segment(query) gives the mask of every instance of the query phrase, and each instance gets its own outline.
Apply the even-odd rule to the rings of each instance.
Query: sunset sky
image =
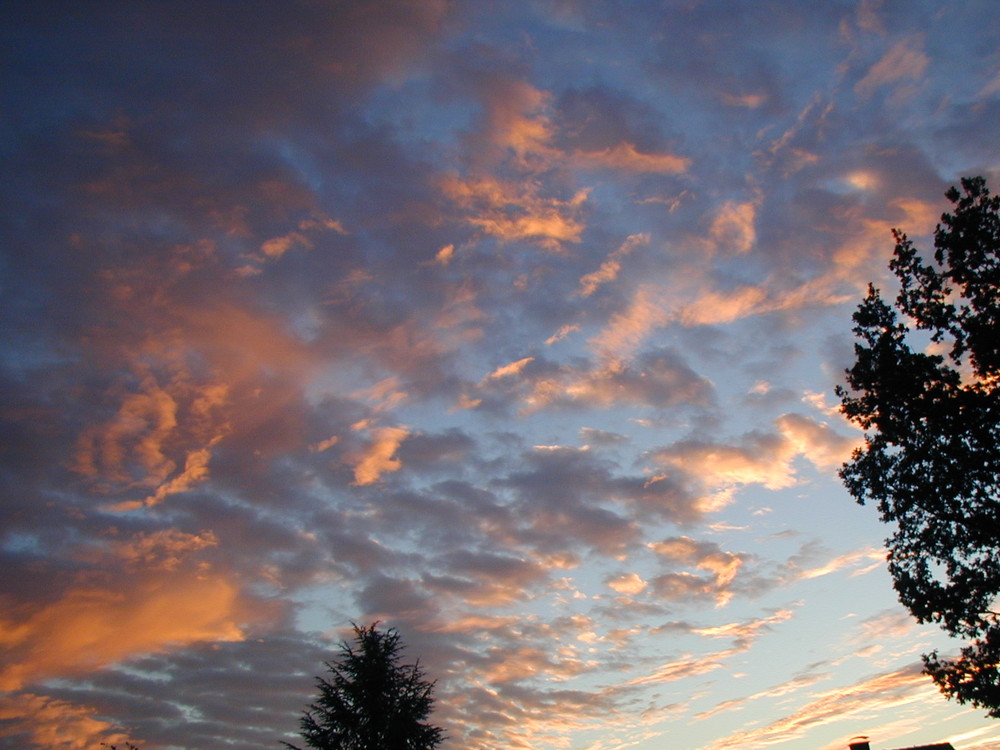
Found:
[[[852,358],[851,314],[872,280],[893,296],[886,268],[897,226],[924,248],[960,176],[981,175],[1000,187],[1000,8],[994,0],[378,0],[146,0],[48,3],[11,1],[0,10],[0,379],[0,747],[81,750],[129,740],[145,750],[262,750],[292,740],[323,666],[353,622],[392,625],[437,686],[434,719],[450,736],[442,750],[836,750],[861,733],[879,750],[949,740],[960,750],[1000,747],[1000,725],[943,698],[921,673],[920,653],[960,647],[933,626],[918,626],[894,597],[881,543],[890,531],[846,493],[835,473],[862,435],[840,417],[833,391]]]

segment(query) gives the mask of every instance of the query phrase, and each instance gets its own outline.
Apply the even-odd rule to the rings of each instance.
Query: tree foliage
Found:
[[[953,188],[945,194],[954,205],[953,213],[945,213],[935,231],[933,263],[923,260],[905,234],[894,229],[896,244],[890,268],[899,280],[900,291],[893,305],[887,304],[873,285],[854,316],[856,362],[847,372],[848,389],[838,388],[844,415],[867,431],[864,444],[841,469],[841,478],[858,503],[875,503],[883,521],[896,527],[887,541],[889,571],[900,599],[918,621],[936,623],[953,636],[969,641],[958,658],[948,660],[933,652],[924,656],[925,670],[948,697],[986,709],[992,717],[1000,717],[1000,631],[996,602],[1000,589],[1000,269],[1000,197],[991,196],[983,177],[962,179],[962,191]]]
[[[338,660],[326,663],[328,677],[317,677],[318,697],[303,714],[300,723],[300,734],[308,747],[324,750],[432,750],[443,740],[443,730],[425,722],[433,708],[433,683],[426,681],[419,664],[401,664],[403,647],[398,632],[392,628],[381,632],[376,623],[364,627],[354,626],[353,643],[341,642]],[[294,750],[300,750],[290,743],[282,743]]]

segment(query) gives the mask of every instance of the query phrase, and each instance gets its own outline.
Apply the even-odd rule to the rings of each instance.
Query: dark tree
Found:
[[[443,740],[442,730],[425,722],[433,708],[433,683],[426,681],[418,663],[406,665],[400,664],[403,648],[397,630],[379,631],[375,623],[366,627],[355,626],[353,643],[341,642],[339,658],[334,662],[327,662],[328,678],[317,677],[319,696],[300,719],[300,734],[308,747],[324,750],[431,750]],[[287,747],[300,750],[293,745],[284,743]]]
[[[856,362],[847,374],[848,389],[838,388],[844,414],[866,431],[865,442],[839,472],[847,488],[859,503],[875,502],[883,521],[896,527],[887,541],[889,571],[901,601],[920,622],[935,622],[951,635],[969,642],[956,660],[943,659],[936,651],[924,656],[925,670],[948,697],[986,709],[991,716],[1000,718],[1000,638],[997,598],[1000,588],[1000,258],[1000,198],[991,195],[982,177],[962,179],[962,192],[954,187],[945,194],[955,207],[936,227],[933,262],[924,262],[904,233],[894,230],[896,245],[890,268],[898,278],[901,290],[892,307],[883,301],[873,285],[854,316]]]

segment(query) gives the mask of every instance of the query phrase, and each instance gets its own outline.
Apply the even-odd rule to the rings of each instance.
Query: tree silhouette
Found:
[[[403,649],[398,632],[393,627],[383,632],[374,624],[364,627],[355,626],[353,643],[341,642],[339,658],[334,662],[326,662],[329,678],[317,677],[318,697],[303,714],[300,723],[300,734],[308,747],[324,750],[432,750],[444,739],[442,730],[425,722],[433,708],[433,683],[426,681],[418,663],[407,665],[400,664]],[[294,745],[285,742],[286,747],[301,750]]]
[[[954,214],[944,214],[935,231],[933,264],[923,261],[905,234],[894,229],[896,244],[890,266],[901,286],[893,307],[885,303],[873,285],[855,314],[856,360],[846,377],[849,389],[837,388],[844,414],[866,431],[865,442],[840,471],[846,487],[859,503],[876,502],[882,521],[895,525],[895,531],[886,541],[889,569],[900,600],[920,622],[935,622],[953,636],[970,641],[956,660],[941,659],[937,651],[924,655],[925,670],[948,697],[986,709],[991,716],[1000,718],[1000,630],[996,600],[1000,590],[1000,271],[1000,198],[991,195],[982,177],[961,179],[962,192],[953,187],[945,194],[954,205]]]

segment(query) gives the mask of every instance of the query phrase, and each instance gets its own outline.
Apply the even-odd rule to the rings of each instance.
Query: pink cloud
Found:
[[[719,209],[711,224],[709,234],[716,248],[724,253],[735,254],[744,254],[750,251],[756,241],[756,204],[752,202],[743,202],[727,201]]]
[[[864,96],[870,95],[878,88],[905,80],[918,80],[922,78],[930,60],[919,47],[922,46],[922,39],[917,36],[900,41],[869,69],[867,73],[855,86],[855,91]]]

